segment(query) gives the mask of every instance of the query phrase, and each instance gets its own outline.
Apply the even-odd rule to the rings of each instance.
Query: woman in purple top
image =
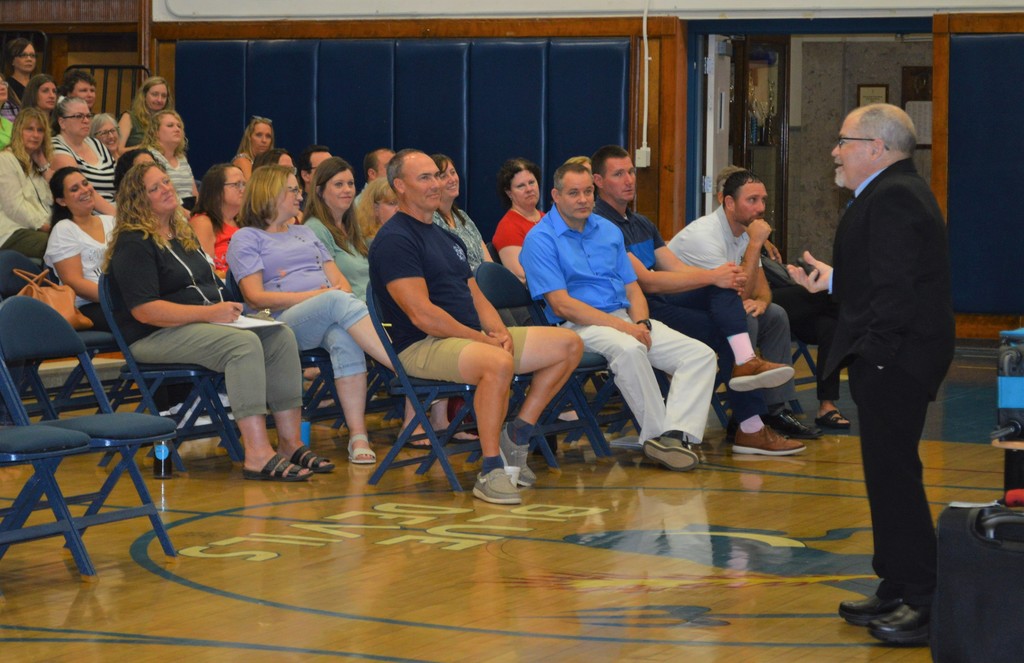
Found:
[[[349,430],[348,452],[351,463],[375,463],[376,457],[369,444],[364,416],[367,386],[365,352],[390,369],[390,363],[368,316],[366,305],[352,294],[349,283],[338,269],[326,248],[308,228],[288,222],[299,213],[301,191],[291,168],[272,165],[253,170],[237,221],[241,229],[234,234],[228,250],[227,261],[248,305],[256,309],[269,309],[272,315],[293,329],[300,349],[324,348],[330,352],[337,390]]]

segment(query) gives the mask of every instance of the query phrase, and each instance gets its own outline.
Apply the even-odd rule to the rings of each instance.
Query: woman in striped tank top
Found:
[[[67,166],[77,167],[89,181],[96,193],[96,211],[102,214],[114,214],[114,190],[113,183],[115,162],[106,147],[96,139],[89,136],[90,124],[92,115],[85,101],[74,97],[61,99],[57,105],[54,115],[54,129],[59,131],[59,135],[54,136],[52,166],[54,171]]]

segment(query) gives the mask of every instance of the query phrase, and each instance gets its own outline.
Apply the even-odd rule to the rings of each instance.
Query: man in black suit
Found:
[[[929,401],[933,400],[952,360],[955,339],[946,230],[941,211],[927,183],[917,174],[911,156],[917,144],[912,121],[900,108],[886,104],[874,104],[856,109],[846,117],[835,149],[836,183],[856,195],[840,221],[834,244],[834,269],[805,252],[804,259],[813,269],[810,274],[790,265],[790,274],[811,291],[831,290],[840,307],[838,326],[827,368],[834,371],[847,364],[852,395],[858,409],[863,465],[873,527],[873,567],[881,582],[872,598],[840,603],[839,614],[850,623],[869,626],[871,635],[888,643],[927,645],[936,563],[936,537],[923,483],[918,447]]]

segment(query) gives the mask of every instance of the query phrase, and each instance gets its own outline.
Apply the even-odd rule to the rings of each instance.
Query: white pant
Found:
[[[716,371],[716,356],[707,345],[677,332],[656,320],[652,320],[652,346],[650,350],[632,336],[609,327],[597,325],[577,325],[569,321],[563,325],[577,332],[583,340],[586,349],[604,356],[613,372],[616,385],[641,426],[641,440],[653,439],[670,430],[682,431],[695,442],[702,440],[707,420]],[[668,372],[672,378],[667,401],[663,400],[653,368]],[[629,317],[624,309],[610,313],[628,321]]]

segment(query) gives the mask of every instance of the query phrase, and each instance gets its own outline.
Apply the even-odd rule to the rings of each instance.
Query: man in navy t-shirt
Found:
[[[387,176],[399,199],[399,211],[383,226],[374,239],[369,254],[371,289],[380,302],[383,319],[389,323],[392,340],[405,371],[416,377],[476,384],[475,413],[483,456],[483,466],[473,490],[475,496],[490,503],[517,504],[521,501],[518,490],[504,471],[503,455],[512,466],[520,466],[519,485],[532,485],[537,478],[527,465],[528,444],[539,416],[578,365],[584,345],[573,331],[551,327],[507,327],[476,285],[466,257],[466,248],[460,239],[433,224],[432,217],[440,202],[439,171],[431,158],[418,150],[402,150],[388,163]],[[503,427],[514,373],[533,373],[530,390],[516,418]]]

